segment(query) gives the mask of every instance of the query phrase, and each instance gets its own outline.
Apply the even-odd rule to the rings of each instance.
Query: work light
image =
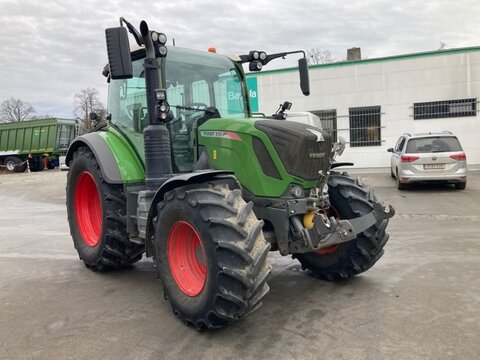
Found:
[[[156,89],[155,92],[155,94],[157,101],[165,100],[166,98],[166,93],[165,89]]]

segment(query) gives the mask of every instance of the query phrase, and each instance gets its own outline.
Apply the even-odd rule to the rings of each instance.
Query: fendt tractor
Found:
[[[332,169],[346,164],[335,162],[335,156],[343,150],[345,143],[333,143],[328,133],[317,128],[277,117],[252,118],[243,65],[248,63],[250,71],[257,71],[272,60],[295,53],[304,54],[298,61],[301,91],[309,95],[308,68],[304,51],[268,54],[254,50],[243,56],[231,56],[167,46],[165,34],[149,30],[147,23],[142,21],[139,30],[120,17],[120,27],[105,29],[109,64],[102,70],[109,84],[107,119],[98,121],[93,131],[76,139],[69,148],[66,161],[69,166],[67,189],[68,219],[75,248],[87,267],[95,271],[104,271],[126,267],[140,260],[142,256],[153,257],[164,292],[175,314],[187,324],[197,329],[217,328],[244,317],[256,310],[269,290],[267,282],[271,274],[271,266],[267,261],[268,251],[275,250],[298,259],[303,269],[322,279],[333,280],[350,277],[366,271],[381,257],[389,235],[384,231],[395,210],[377,202],[372,190],[365,188],[359,180]],[[139,45],[136,50],[129,49],[128,31]]]

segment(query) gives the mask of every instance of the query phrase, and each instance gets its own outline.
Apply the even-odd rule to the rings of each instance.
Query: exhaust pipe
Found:
[[[159,67],[155,57],[155,50],[148,26],[146,22],[142,21],[140,25],[140,30],[146,50],[146,57],[144,62],[145,72],[145,77],[148,117],[149,122],[144,131],[144,143],[146,176],[146,186],[148,190],[155,191],[172,175],[171,150],[170,143],[170,135],[168,130],[158,117],[156,109],[157,101],[155,91],[160,88],[160,82],[158,73]]]

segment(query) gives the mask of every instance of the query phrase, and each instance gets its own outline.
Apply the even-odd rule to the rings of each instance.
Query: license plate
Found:
[[[445,169],[445,164],[424,164],[424,168],[425,170],[436,169]]]

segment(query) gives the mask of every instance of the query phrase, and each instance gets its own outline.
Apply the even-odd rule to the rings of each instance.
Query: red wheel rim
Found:
[[[99,243],[102,226],[102,212],[100,198],[96,183],[92,175],[88,172],[84,171],[78,177],[75,188],[75,211],[78,227],[83,240],[85,244],[91,247],[95,247]]]
[[[194,297],[201,293],[204,287],[206,280],[206,275],[207,271],[205,263],[205,256],[203,246],[197,233],[191,225],[183,221],[179,221],[173,225],[169,233],[168,242],[168,259],[170,268],[175,282],[182,292],[188,296]]]
[[[313,251],[318,255],[327,255],[335,253],[338,250],[339,246],[340,245],[334,245],[330,246]]]
[[[335,253],[338,249],[340,245],[336,244],[338,245],[334,245],[319,249],[314,251],[315,254],[320,255],[329,255]],[[334,216],[336,219],[340,219],[340,216],[337,210],[332,207],[330,207],[330,208],[332,215],[330,216]]]

